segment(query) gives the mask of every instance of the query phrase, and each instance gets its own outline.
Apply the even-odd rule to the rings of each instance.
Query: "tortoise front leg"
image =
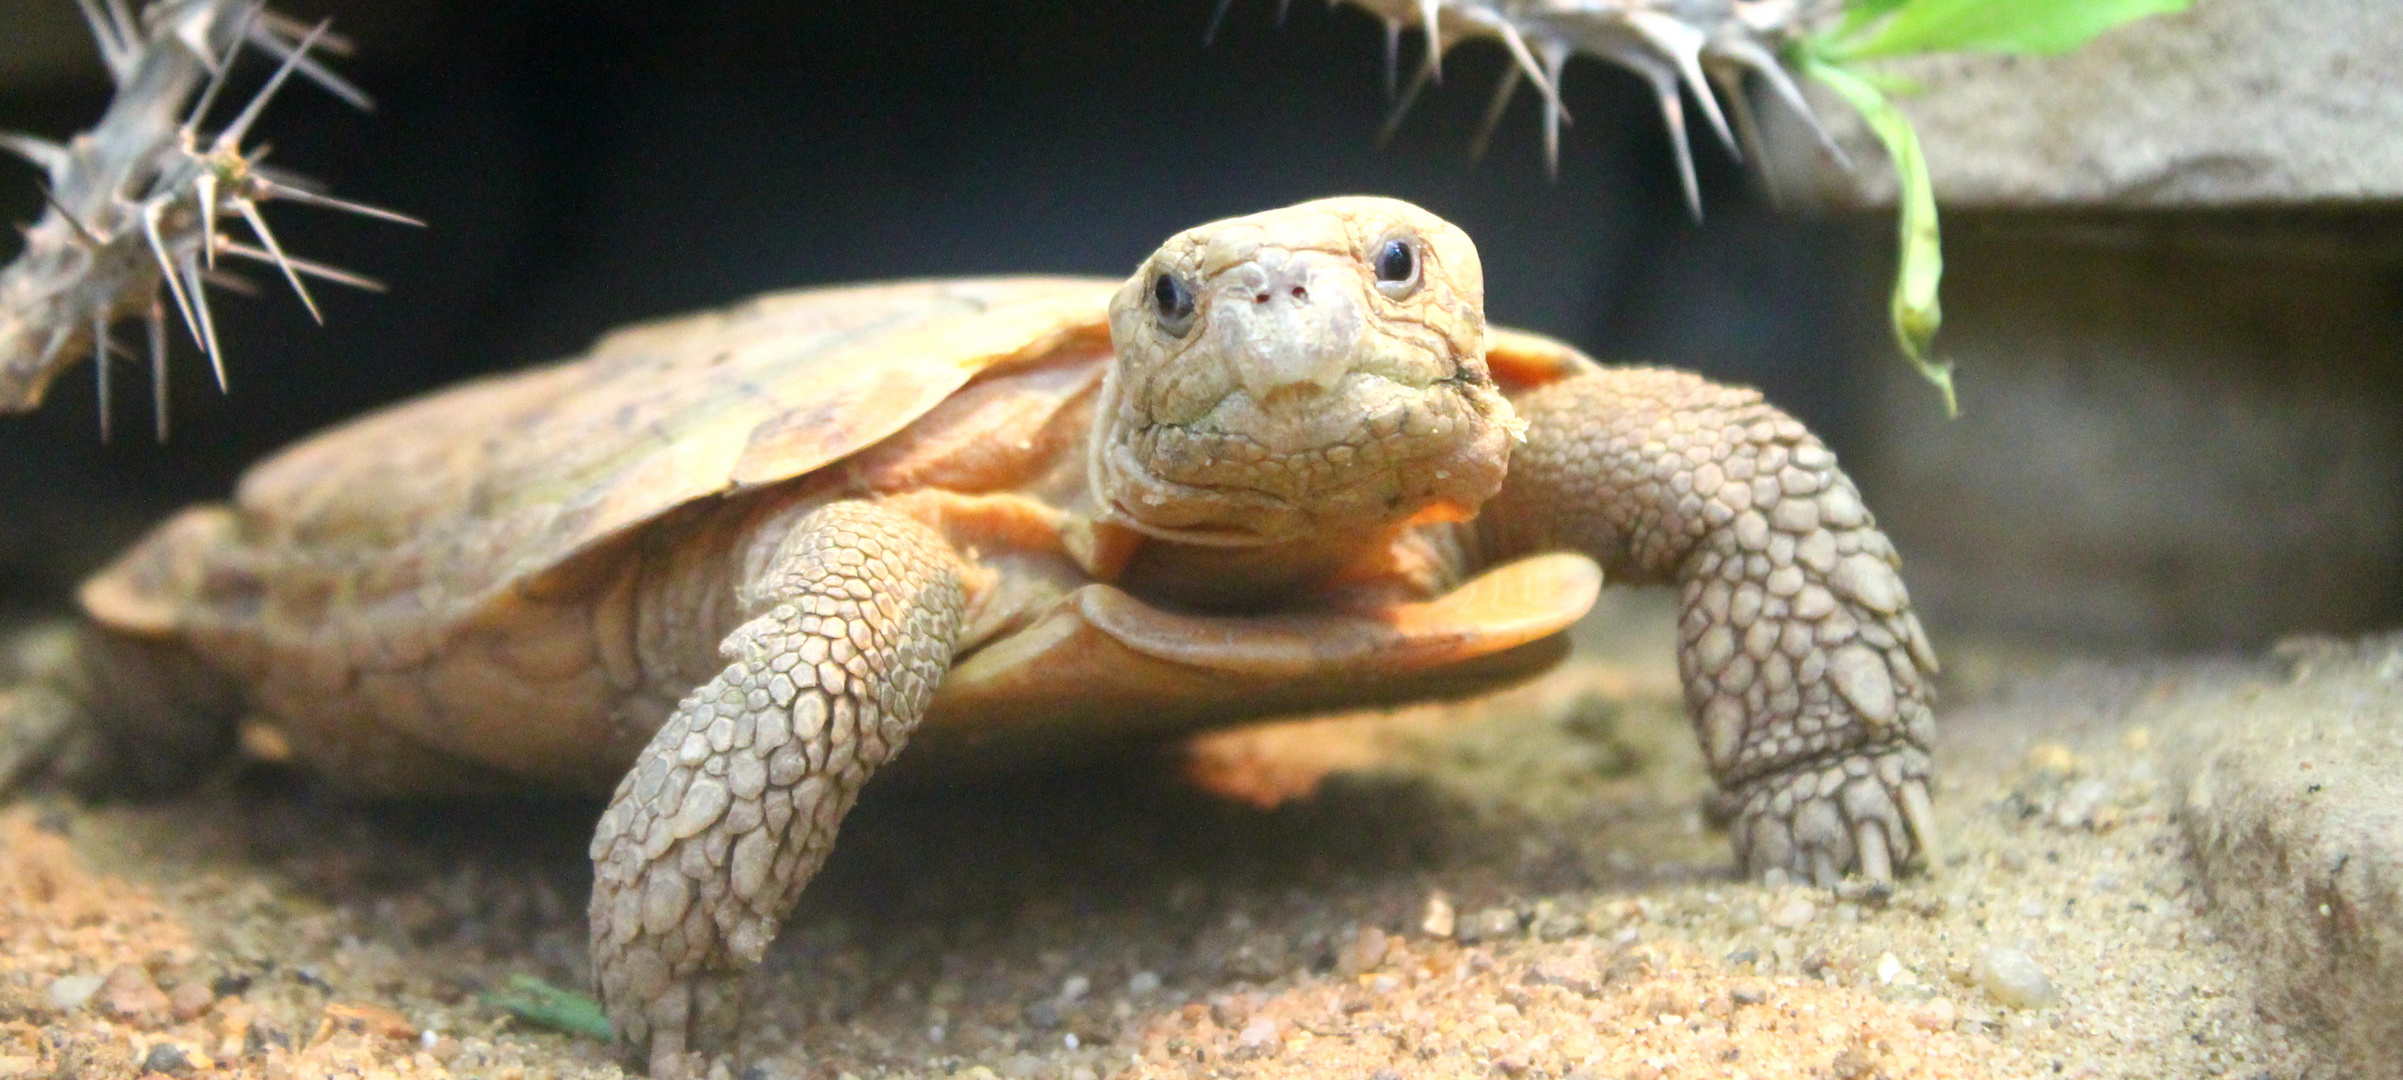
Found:
[[[1830,453],[1801,424],[1760,400],[1759,395],[1674,370],[1620,369],[1585,375],[1538,389],[1516,404],[1529,425],[1527,443],[1514,453],[1505,487],[1480,517],[1485,538],[1498,554],[1569,547],[1588,553],[1621,581],[1672,583],[1682,591],[1680,661],[1689,713],[1716,781],[1739,804],[1732,839],[1747,873],[1831,884],[1846,872],[1881,881],[1934,841],[1927,787],[1933,726],[1928,678],[1938,666],[1898,574],[1899,559]]]
[[[602,1000],[623,1041],[638,1053],[647,1044],[651,1074],[660,1080],[697,1076],[734,1047],[743,975],[759,962],[803,888],[831,848],[839,824],[867,778],[905,744],[949,665],[965,606],[960,564],[944,539],[912,520],[866,503],[834,503],[804,516],[765,572],[745,590],[756,616],[724,639],[727,668],[684,700],[641,753],[597,825],[591,848],[596,874],[589,910],[593,966]]]

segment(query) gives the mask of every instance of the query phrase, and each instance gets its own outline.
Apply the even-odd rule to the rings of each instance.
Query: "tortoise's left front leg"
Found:
[[[1748,874],[1829,883],[1849,872],[1880,881],[1934,842],[1927,784],[1933,723],[1928,682],[1937,665],[1899,576],[1899,559],[1830,453],[1803,426],[1747,390],[1721,386],[1684,372],[1621,368],[1577,377],[1534,391],[1516,404],[1529,425],[1528,440],[1513,456],[1505,487],[1480,516],[1483,538],[1496,555],[1565,548],[1587,552],[1619,581],[1672,583],[1682,591],[1680,658],[1688,709],[1715,779],[1739,803],[1732,840]]]

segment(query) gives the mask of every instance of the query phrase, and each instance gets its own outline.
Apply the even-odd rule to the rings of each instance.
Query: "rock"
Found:
[[[1439,938],[1448,938],[1454,935],[1456,927],[1455,911],[1445,894],[1439,891],[1430,894],[1421,923],[1422,930],[1431,936]]]
[[[1811,922],[1817,914],[1817,906],[1807,899],[1796,898],[1775,908],[1768,917],[1769,924],[1786,929],[1798,928]]]
[[[1021,1015],[1025,1022],[1036,1029],[1048,1031],[1058,1029],[1065,1021],[1065,1010],[1059,1001],[1050,997],[1027,1003],[1021,1010]]]
[[[209,984],[197,981],[187,981],[178,986],[168,996],[172,1013],[178,1021],[186,1021],[196,1018],[213,1006],[218,996]]]
[[[325,1023],[387,1039],[407,1041],[418,1038],[419,1031],[405,1016],[392,1009],[378,1005],[353,1003],[328,1003],[322,1010]]]
[[[1140,997],[1156,992],[1163,984],[1161,977],[1155,972],[1145,970],[1134,973],[1128,980],[1128,993],[1133,996]]]
[[[2059,1000],[2057,991],[2036,961],[2022,949],[2008,945],[1992,945],[1982,951],[1973,966],[1973,976],[1980,987],[1999,1003],[2015,1008],[2038,1009],[2055,1003]]]
[[[1555,901],[1538,901],[1532,918],[1530,929],[1540,939],[1548,941],[1559,941],[1575,937],[1587,931],[1586,917],[1576,912],[1562,910]]]
[[[2330,646],[2301,656],[2289,684],[2232,696],[2196,721],[2199,732],[2168,743],[2187,751],[2168,760],[2182,805],[2181,818],[2216,926],[2258,970],[2265,1010],[2281,1017],[2329,1063],[2331,1075],[2403,1076],[2403,786],[2403,638],[2391,636],[2351,646]]]
[[[146,970],[139,965],[125,964],[114,968],[102,983],[95,997],[97,1010],[110,1018],[133,1026],[147,1028],[161,1025],[171,1016],[172,1006],[166,994],[157,987]]]
[[[1339,975],[1350,978],[1372,971],[1383,963],[1389,946],[1388,938],[1381,929],[1372,925],[1362,925],[1338,953],[1335,967]]]
[[[1600,993],[1606,981],[1603,971],[1590,955],[1584,954],[1544,957],[1533,964],[1526,979],[1529,984],[1555,986],[1584,996],[1593,996]]]
[[[1919,1005],[1910,1012],[1909,1019],[1913,1025],[1931,1032],[1951,1031],[1958,1017],[1956,1006],[1947,998],[1937,997]]]
[[[104,982],[104,977],[99,975],[60,976],[52,982],[46,992],[48,1003],[54,1008],[63,1012],[71,1012],[81,1008],[94,996]]]
[[[1459,924],[1456,932],[1459,939],[1464,943],[1499,940],[1516,937],[1520,930],[1520,920],[1516,911],[1503,907],[1493,907],[1480,910]]]
[[[1925,92],[1896,99],[1918,129],[1940,201],[1950,207],[2226,207],[2391,200],[2403,195],[2403,98],[2378,74],[2403,68],[2403,43],[2391,5],[2360,0],[2214,0],[2182,13],[2141,20],[2061,57],[1933,56],[1881,64],[1879,68],[1924,84]],[[1781,174],[1808,177],[1841,202],[1853,183],[1822,159],[1792,119],[1768,109]],[[1853,114],[1830,95],[1817,95],[1830,126],[1854,152],[1870,199],[1892,199],[1891,175]]]
[[[172,1043],[160,1043],[151,1047],[143,1059],[141,1067],[144,1072],[177,1075],[188,1074],[193,1066],[182,1048]]]

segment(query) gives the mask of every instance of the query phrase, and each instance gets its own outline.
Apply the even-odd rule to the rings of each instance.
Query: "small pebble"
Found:
[[[179,985],[169,993],[170,1008],[177,1020],[187,1021],[196,1018],[215,1004],[217,996],[206,982],[190,981]]]
[[[1237,1038],[1237,1043],[1240,1047],[1249,1048],[1264,1047],[1279,1041],[1275,1022],[1266,1016],[1252,1018],[1242,1029]]]
[[[1438,938],[1450,938],[1455,929],[1455,911],[1444,893],[1439,891],[1430,894],[1421,923],[1422,930],[1429,935]]]
[[[1950,1031],[1957,1020],[1957,1008],[1948,998],[1938,997],[1921,1004],[1910,1012],[1910,1022],[1923,1030],[1937,1032]]]
[[[1481,910],[1457,925],[1456,932],[1459,939],[1465,943],[1501,940],[1517,936],[1520,929],[1520,921],[1516,912],[1506,907],[1494,907]]]
[[[1525,981],[1530,984],[1556,986],[1580,995],[1591,996],[1599,994],[1607,981],[1602,971],[1590,956],[1579,955],[1545,957],[1534,962]]]
[[[1138,997],[1148,995],[1159,990],[1162,985],[1162,977],[1151,971],[1146,970],[1137,972],[1129,978],[1128,993]]]
[[[1881,985],[1891,985],[1900,977],[1907,974],[1907,969],[1893,952],[1886,952],[1879,957],[1876,966],[1876,975]]]
[[[2095,824],[2097,812],[2111,796],[2111,787],[2100,779],[2088,778],[2079,781],[2069,787],[2055,807],[2054,821],[2057,826],[2069,829],[2084,828]]]
[[[1090,990],[1091,982],[1087,976],[1078,974],[1069,976],[1064,982],[1058,996],[1061,1002],[1071,1004],[1082,1000]]]
[[[1027,1004],[1020,1010],[1022,1018],[1029,1024],[1039,1029],[1049,1030],[1060,1027],[1065,1019],[1065,1010],[1060,1002],[1054,999],[1041,999]]]
[[[1374,970],[1384,962],[1389,946],[1387,935],[1377,926],[1363,924],[1341,950],[1336,961],[1338,973],[1345,977],[1354,977]]]
[[[189,1072],[191,1065],[185,1052],[177,1045],[170,1043],[160,1043],[153,1046],[143,1058],[142,1068],[145,1072],[154,1073],[179,1074]]]
[[[104,980],[96,999],[97,1008],[105,1015],[117,1021],[147,1027],[164,1022],[172,1013],[172,1006],[166,994],[158,988],[147,971],[141,965],[123,964],[112,970]]]
[[[1857,878],[1849,878],[1838,883],[1833,891],[1838,899],[1850,904],[1856,904],[1882,910],[1892,901],[1893,887],[1890,882],[1864,880]]]
[[[47,998],[52,1007],[63,1012],[71,1012],[84,1006],[97,992],[105,979],[99,975],[76,975],[60,977],[52,982],[47,991]]]
[[[1769,916],[1769,922],[1774,926],[1791,929],[1806,925],[1814,919],[1817,913],[1817,906],[1807,899],[1797,898],[1776,908]]]
[[[2023,950],[2009,945],[1993,945],[1982,951],[1974,966],[1974,975],[1978,984],[1999,1003],[2016,1008],[2029,1009],[2041,1008],[2058,1002],[2058,993],[2035,960]]]

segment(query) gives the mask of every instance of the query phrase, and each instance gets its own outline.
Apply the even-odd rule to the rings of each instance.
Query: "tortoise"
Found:
[[[1605,578],[1681,589],[1680,664],[1692,724],[1733,813],[1731,840],[1744,869],[1770,879],[1887,881],[1930,848],[1931,647],[1911,609],[1895,554],[1829,449],[1757,394],[1670,369],[1605,367],[1552,339],[1484,324],[1480,254],[1462,230],[1405,201],[1351,196],[1205,224],[1170,238],[1128,278],[997,277],[812,288],[613,332],[581,359],[471,382],[334,427],[251,468],[229,504],[187,508],[85,584],[73,671],[84,768],[160,778],[227,753],[238,735],[367,794],[410,796],[525,788],[608,794],[592,839],[591,954],[600,997],[629,1051],[661,1078],[708,1072],[732,1043],[743,972],[760,960],[871,774],[984,768],[1304,710],[1462,694],[1525,677],[1556,661]]]

